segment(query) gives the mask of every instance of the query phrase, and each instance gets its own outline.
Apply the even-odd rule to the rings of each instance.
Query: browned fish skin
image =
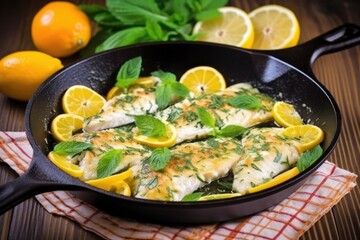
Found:
[[[296,164],[300,156],[299,143],[296,139],[290,139],[286,138],[280,134],[282,128],[255,128],[248,131],[242,139],[241,142],[241,147],[244,151],[239,161],[234,165],[232,170],[234,175],[233,190],[240,193],[245,194],[247,190],[268,180],[288,169],[295,164]]]
[[[193,192],[203,185],[227,175],[234,163],[238,161],[240,156],[239,141],[235,139],[228,138],[216,139],[211,138],[205,141],[190,143],[184,143],[171,149],[172,157],[164,169],[154,172],[145,160],[142,164],[132,167],[134,174],[131,184],[134,197],[156,200],[179,201],[185,196]]]

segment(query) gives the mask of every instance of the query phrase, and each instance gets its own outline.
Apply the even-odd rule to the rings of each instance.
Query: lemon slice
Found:
[[[255,33],[255,39],[252,48],[255,49],[278,49],[290,47],[294,46],[298,43],[300,35],[300,28],[299,23],[295,15],[291,10],[281,6],[277,5],[266,5],[253,10],[248,14],[253,24],[254,29]]]
[[[318,127],[314,125],[299,125],[295,126],[289,127],[281,131],[281,134],[287,137],[293,138],[295,139],[299,139],[300,146],[300,150],[303,152],[312,148],[319,144],[323,141],[324,137],[324,132]]]
[[[129,185],[126,181],[122,180],[119,181],[114,184],[110,190],[111,191],[113,191],[117,193],[118,194],[120,194],[126,196],[131,196],[131,189]]]
[[[155,148],[164,147],[169,147],[173,146],[176,142],[177,138],[177,130],[174,125],[170,124],[166,124],[166,136],[160,137],[149,137],[145,135],[140,134],[140,132],[136,127],[134,130],[135,133],[133,137],[133,140],[138,143],[151,147]]]
[[[77,178],[81,178],[83,175],[83,170],[78,166],[72,163],[65,157],[57,154],[53,152],[48,153],[48,157],[56,166],[70,175]]]
[[[84,122],[83,118],[77,115],[73,114],[60,114],[53,119],[51,123],[51,132],[54,138],[59,141],[66,141],[70,139],[73,135],[73,133],[81,129]]]
[[[94,115],[100,111],[104,105],[106,101],[102,96],[93,90],[85,86],[79,85],[74,85],[67,90],[62,98],[62,102],[63,110],[67,113],[75,114],[85,118]]]
[[[193,34],[199,34],[198,40],[203,41],[212,42],[230,45],[247,48],[251,48],[254,40],[254,31],[253,26],[249,17],[244,11],[238,8],[232,7],[224,7],[219,9],[220,17],[210,20],[197,22],[193,29]]]
[[[236,193],[225,193],[223,194],[213,194],[200,197],[199,200],[200,201],[216,200],[223,199],[231,198],[241,196],[244,194]]]
[[[132,176],[132,170],[130,169],[126,170],[126,171],[116,174],[103,178],[91,180],[86,181],[86,183],[91,185],[105,190],[110,191],[116,183],[122,180],[124,180]]]
[[[206,93],[213,93],[224,90],[226,87],[226,83],[223,76],[219,71],[214,68],[207,66],[199,66],[190,69],[183,74],[180,79],[180,83],[184,85],[193,93],[197,96]]]
[[[276,102],[272,110],[272,114],[274,119],[280,126],[284,127],[288,127],[298,125],[302,125],[303,123],[302,119],[298,112],[296,110],[293,105],[283,102]]]
[[[141,77],[136,80],[133,85],[136,87],[151,87],[155,86],[155,84],[157,80],[158,79],[152,76],[148,76],[150,77]],[[113,86],[108,92],[106,96],[107,101],[117,95],[124,93],[122,89],[116,86]]]

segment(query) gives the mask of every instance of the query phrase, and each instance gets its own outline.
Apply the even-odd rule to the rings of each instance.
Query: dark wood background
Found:
[[[356,173],[360,174],[360,71],[360,45],[350,49],[322,57],[315,62],[313,69],[316,76],[330,91],[334,96],[339,105],[343,119],[343,126],[340,140],[334,152],[328,159],[340,167]],[[0,240],[37,239],[101,239],[97,235],[82,229],[78,224],[68,219],[47,213],[35,199],[31,198],[20,204],[0,217]],[[344,23],[350,22],[360,25],[360,0],[276,0],[272,1],[264,0],[230,0],[229,5],[237,6],[249,11],[261,5],[274,3],[282,5],[293,10],[299,19],[301,30],[300,42],[304,42]],[[36,12],[48,1],[44,0],[2,0],[0,11],[0,58],[14,51],[35,49],[31,40],[30,29],[32,19]],[[359,239],[360,233],[360,189],[356,187],[346,196],[328,213],[303,235],[301,239]],[[24,114],[26,103],[19,102],[9,99],[0,93],[0,131],[24,131]],[[4,183],[16,178],[18,176],[5,164],[0,162],[0,184]],[[71,57],[62,59],[63,64],[68,65],[80,58],[78,54]],[[104,4],[105,1],[97,0],[78,0],[73,3],[95,3]]]

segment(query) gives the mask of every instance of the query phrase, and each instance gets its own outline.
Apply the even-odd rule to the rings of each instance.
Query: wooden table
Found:
[[[340,140],[334,152],[328,159],[340,167],[360,175],[360,62],[360,45],[347,50],[322,57],[313,65],[313,70],[316,76],[330,91],[334,96],[339,105],[343,118],[343,126]],[[76,223],[65,218],[49,214],[43,208],[35,199],[31,198],[20,204],[0,217],[0,239],[88,239],[99,239],[100,237],[83,229]],[[351,22],[360,25],[360,0],[330,0],[326,1],[302,0],[278,0],[270,1],[260,0],[256,1],[250,0],[243,0],[239,1],[233,0],[228,4],[240,7],[247,12],[261,5],[272,3],[280,4],[293,10],[298,17],[301,27],[301,35],[300,42],[304,42],[313,38],[322,33],[347,22]],[[0,58],[14,51],[34,49],[30,34],[31,21],[35,13],[48,1],[42,0],[3,0],[1,5],[0,24]],[[356,187],[346,196],[328,213],[303,235],[302,239],[358,239],[360,235],[360,189]],[[24,131],[24,114],[26,103],[14,101],[0,94],[0,131]],[[16,178],[17,176],[6,164],[0,163],[0,183],[4,183]],[[66,66],[80,58],[77,54],[69,58],[61,59]],[[87,0],[77,0],[76,3],[95,3],[104,4],[105,1]]]

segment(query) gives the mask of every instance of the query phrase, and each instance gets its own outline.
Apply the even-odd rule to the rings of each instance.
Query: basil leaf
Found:
[[[199,0],[200,5],[203,10],[207,10],[219,8],[227,4],[228,0]]]
[[[147,1],[139,0],[106,0],[106,4],[110,12],[119,20],[126,25],[145,25],[146,20],[150,20],[157,21],[169,19],[159,8],[155,0],[145,0]]]
[[[226,137],[236,137],[240,135],[246,131],[247,129],[243,127],[235,125],[229,125],[224,128],[220,130],[219,129],[218,135],[220,135]]]
[[[102,12],[97,14],[93,17],[94,19],[100,26],[104,27],[120,27],[125,26],[115,18],[110,12],[106,11]]]
[[[166,127],[164,123],[160,120],[152,116],[148,115],[137,115],[139,116],[134,116],[136,126],[137,126],[141,134],[142,134],[149,137],[159,137],[166,136]]]
[[[205,10],[200,12],[195,15],[195,19],[198,21],[204,21],[213,19],[221,16],[219,11],[216,9],[212,9],[210,10]]]
[[[157,88],[155,93],[156,95],[156,102],[160,110],[165,108],[171,104],[172,102],[177,101],[186,97],[189,95],[189,90],[182,84],[177,81],[176,80],[176,75],[172,73],[159,70],[159,71],[152,72],[151,75],[157,77],[161,79],[161,84]]]
[[[123,158],[123,153],[121,149],[115,149],[108,151],[106,154],[101,157],[98,163],[97,168],[97,177],[99,178],[103,178],[112,175],[116,168],[119,164]]]
[[[115,85],[118,87],[122,88],[126,88],[136,81],[139,78],[141,69],[142,62],[142,58],[140,57],[136,57],[127,61],[121,66],[119,71],[117,75],[117,81]]]
[[[216,123],[215,118],[213,118],[211,114],[204,108],[198,107],[197,109],[196,107],[196,112],[201,122],[204,126],[209,126],[207,127],[215,128],[216,125],[214,124]]]
[[[115,33],[108,38],[101,44],[95,49],[96,53],[115,48],[133,44],[142,42],[149,41],[145,28],[146,27],[130,27],[132,28],[127,28],[119,31]]]
[[[263,106],[261,100],[257,97],[256,96],[243,93],[244,94],[237,95],[236,97],[228,99],[227,102],[231,105],[237,108],[243,109],[247,109],[252,110],[261,109]]]
[[[189,194],[183,197],[181,201],[198,201],[200,198],[204,193],[202,192],[196,192]]]
[[[316,160],[320,158],[323,153],[323,151],[320,145],[317,145],[317,146],[307,151],[306,151],[301,155],[297,164],[297,167],[300,171],[301,172],[303,171],[312,165]]]
[[[59,155],[73,156],[87,149],[92,147],[92,144],[83,142],[75,141],[64,141],[66,142],[61,142],[57,144],[54,148],[54,152]]]
[[[162,41],[160,40],[166,41],[167,39],[165,34],[164,36],[162,29],[160,25],[157,21],[152,21],[148,20],[147,19],[145,28],[148,35],[151,39],[151,40],[156,41]]]
[[[100,13],[107,12],[107,9],[104,7],[98,4],[80,4],[77,6],[91,18],[95,17],[96,15]]]
[[[163,169],[167,164],[171,158],[171,153],[169,149],[167,148],[158,148],[154,149],[151,155],[148,159],[148,162],[151,167],[154,171],[157,171]]]

